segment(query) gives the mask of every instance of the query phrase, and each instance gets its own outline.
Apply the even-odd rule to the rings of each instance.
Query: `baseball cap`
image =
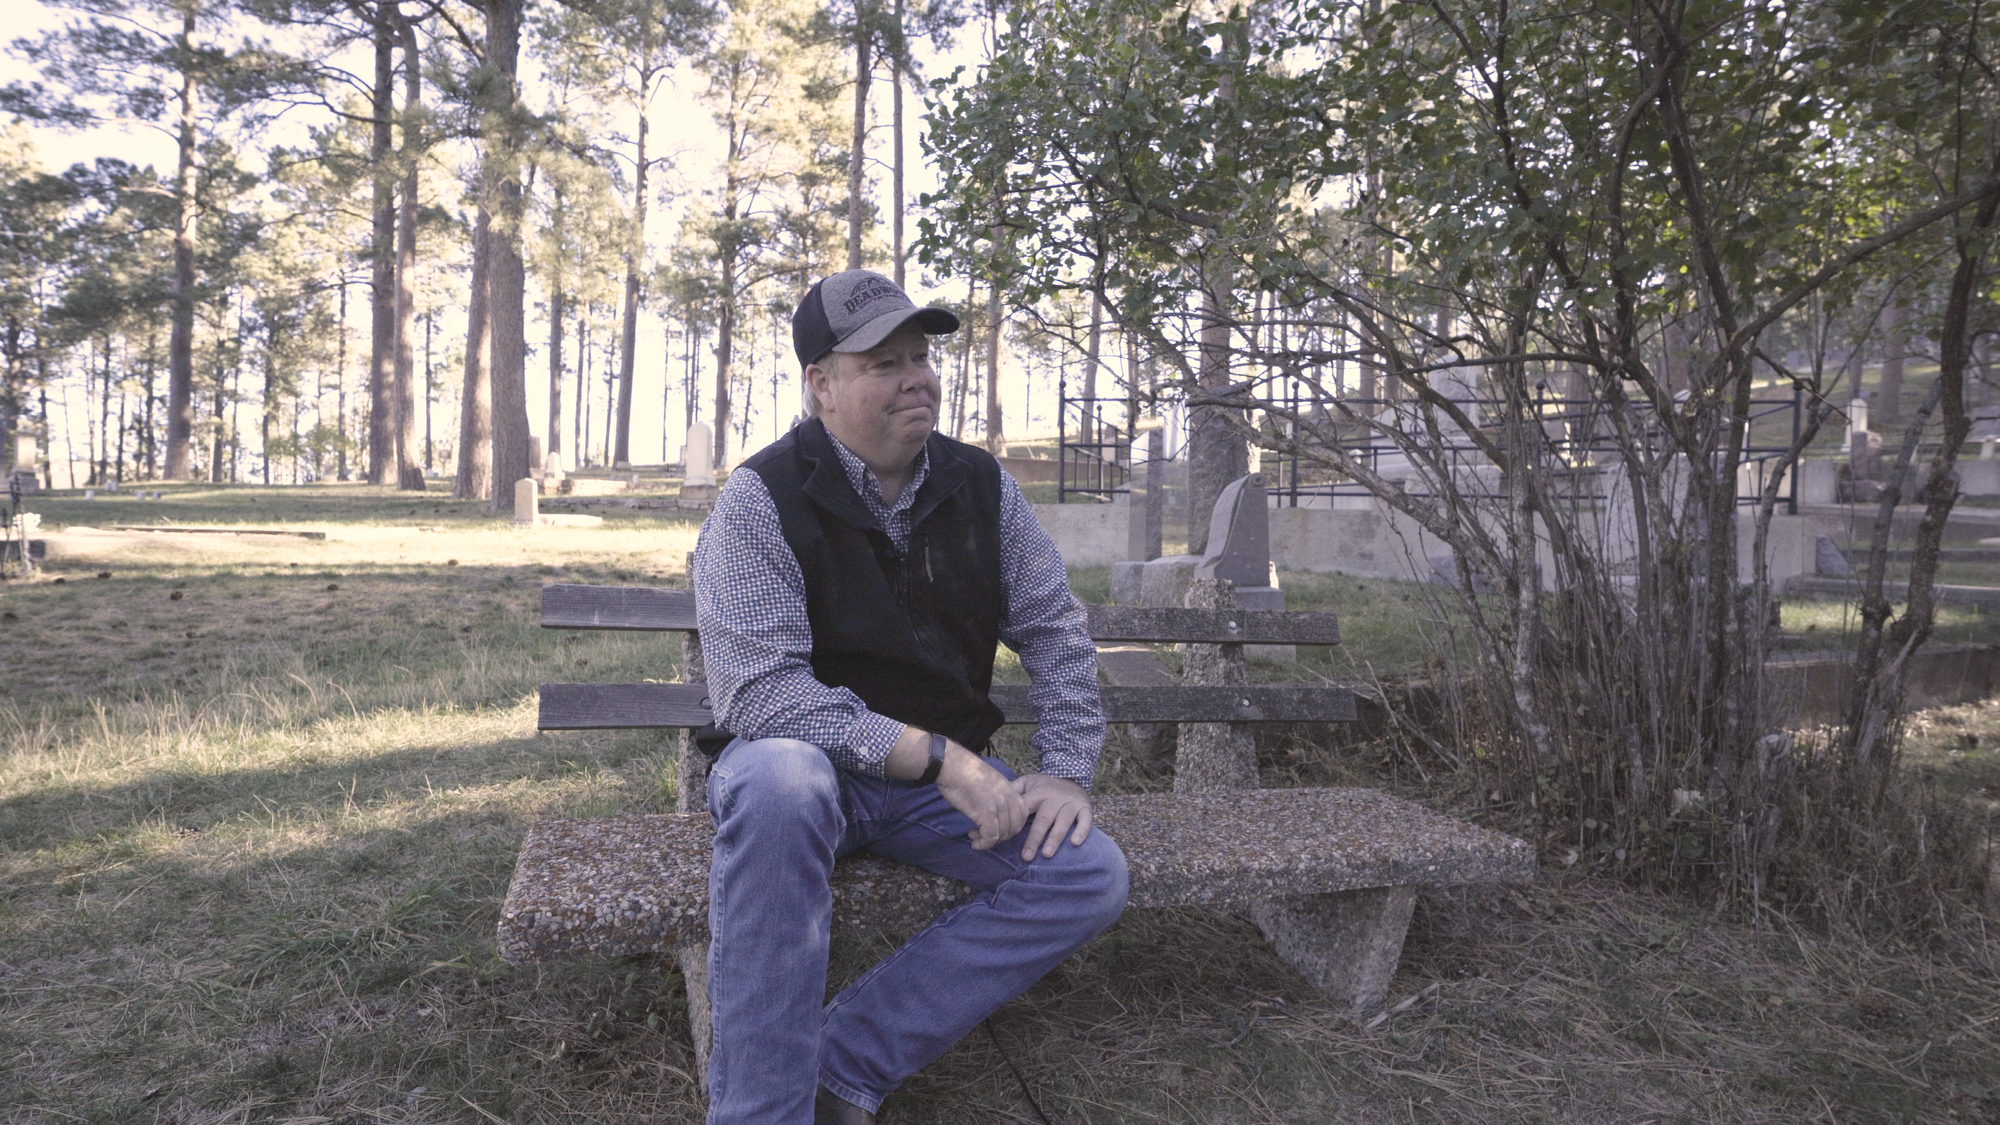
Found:
[[[862,353],[876,347],[906,323],[914,319],[926,334],[937,335],[954,332],[961,326],[958,317],[948,310],[936,307],[918,308],[898,285],[888,278],[868,270],[849,270],[823,278],[812,286],[791,318],[795,351],[802,368],[814,364],[830,352]]]

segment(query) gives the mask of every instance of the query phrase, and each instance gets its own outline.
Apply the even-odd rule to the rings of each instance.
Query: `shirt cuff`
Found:
[[[886,762],[907,724],[872,711],[864,710],[856,719],[852,729],[850,748],[859,771],[868,776],[882,778],[886,776]]]

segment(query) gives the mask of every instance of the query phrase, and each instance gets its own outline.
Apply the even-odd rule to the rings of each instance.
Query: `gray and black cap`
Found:
[[[939,307],[918,308],[898,285],[888,278],[868,270],[849,270],[826,277],[812,286],[792,316],[793,345],[802,369],[819,361],[831,352],[858,353],[875,348],[906,323],[914,320],[926,334],[939,335],[956,331],[961,324],[954,313]]]

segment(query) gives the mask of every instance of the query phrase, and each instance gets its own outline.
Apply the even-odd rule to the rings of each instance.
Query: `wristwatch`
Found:
[[[924,771],[916,780],[917,785],[930,785],[936,782],[941,773],[945,760],[947,741],[946,736],[932,731],[929,735],[929,761]]]

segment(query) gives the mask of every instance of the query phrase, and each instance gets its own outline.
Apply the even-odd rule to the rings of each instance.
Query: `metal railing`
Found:
[[[1102,500],[1130,490],[1134,404],[1129,399],[1071,396],[1064,382],[1059,385],[1059,451],[1058,502],[1068,502],[1072,495]],[[1296,391],[1263,401],[1332,433],[1338,446],[1352,460],[1385,479],[1401,479],[1412,495],[1431,496],[1425,477],[1379,428],[1407,416],[1412,426],[1418,425],[1417,406],[1407,399],[1343,398],[1341,416],[1368,418],[1374,422],[1340,422],[1326,400]],[[1601,400],[1561,398],[1538,391],[1534,413],[1544,435],[1537,454],[1563,462],[1574,481],[1565,498],[1582,503],[1608,503],[1612,486],[1604,467],[1622,453],[1611,428],[1607,406]],[[1804,396],[1796,391],[1787,396],[1752,400],[1749,429],[1754,438],[1744,448],[1735,497],[1738,506],[1755,506],[1767,479],[1795,442],[1803,426]],[[1310,506],[1314,500],[1371,495],[1359,482],[1300,454],[1267,455],[1261,460],[1269,494],[1282,507]],[[1468,433],[1441,417],[1440,441],[1433,445],[1464,499],[1499,499],[1500,480],[1490,460]],[[1454,400],[1482,435],[1504,447],[1509,439],[1504,427],[1482,422],[1509,405],[1497,397]],[[1635,404],[1641,440],[1659,448],[1665,436],[1649,404]],[[1780,497],[1788,514],[1797,514],[1798,472],[1787,473]],[[1769,431],[1774,418],[1789,423],[1784,443],[1754,440],[1759,430]],[[1286,425],[1270,418],[1265,425]]]

